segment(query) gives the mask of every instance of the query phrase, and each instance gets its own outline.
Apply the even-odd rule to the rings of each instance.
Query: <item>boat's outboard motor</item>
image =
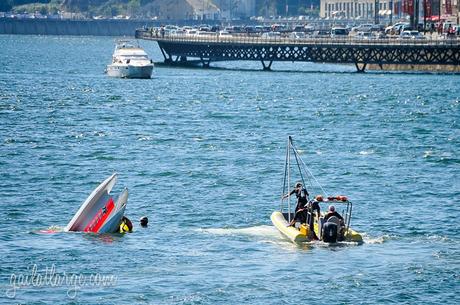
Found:
[[[331,222],[326,222],[323,226],[322,238],[324,242],[333,243],[337,241],[337,234],[338,228],[336,224]]]

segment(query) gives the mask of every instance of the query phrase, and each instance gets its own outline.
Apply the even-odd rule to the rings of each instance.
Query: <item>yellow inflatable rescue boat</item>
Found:
[[[282,199],[281,200],[280,210],[272,212],[271,219],[274,226],[287,238],[295,243],[300,243],[318,240],[329,243],[344,242],[348,242],[363,243],[362,235],[350,228],[353,206],[346,196],[327,196],[327,194],[308,168],[295,147],[291,137],[289,137],[286,153],[285,170]],[[291,179],[291,169],[298,169],[298,179],[293,190],[288,192]],[[310,199],[309,191],[313,191],[316,187],[311,182],[316,182],[317,193],[323,194]],[[329,205],[327,213],[320,213],[321,205],[325,203]],[[296,205],[291,205],[291,197],[296,197]],[[310,183],[307,190],[305,180],[309,181]]]

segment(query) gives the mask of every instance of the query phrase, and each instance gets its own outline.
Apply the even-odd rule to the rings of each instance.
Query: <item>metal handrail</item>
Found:
[[[429,46],[460,46],[460,38],[430,39],[400,39],[392,37],[387,38],[367,39],[361,39],[351,36],[344,38],[317,38],[313,37],[299,38],[282,37],[268,38],[257,36],[246,35],[222,36],[213,34],[207,35],[191,36],[179,34],[161,36],[147,30],[138,30],[137,37],[140,38],[159,41],[178,42],[206,43],[251,44],[265,44],[282,45],[287,44],[300,46],[314,44],[319,45],[346,45],[350,46],[357,45],[402,46],[416,46],[420,45]]]

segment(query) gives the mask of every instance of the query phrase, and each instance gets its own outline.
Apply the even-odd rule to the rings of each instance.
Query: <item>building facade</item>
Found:
[[[431,20],[439,19],[440,15],[442,20],[450,20],[454,21],[459,19],[459,11],[458,9],[460,0],[321,0],[320,9],[320,18],[337,19],[360,20],[374,20],[376,16],[381,19],[389,18],[390,16],[394,19],[401,19],[411,15],[418,9],[417,15],[421,21],[425,16]],[[438,10],[441,2],[441,12]]]

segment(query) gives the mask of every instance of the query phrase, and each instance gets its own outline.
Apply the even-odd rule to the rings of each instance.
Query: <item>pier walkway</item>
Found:
[[[385,65],[431,65],[460,66],[460,39],[413,39],[403,40],[392,38],[366,40],[349,37],[340,39],[324,38],[308,38],[298,39],[278,37],[274,38],[265,38],[249,36],[221,36],[214,34],[195,36],[178,35],[161,37],[157,32],[142,29],[136,31],[136,38],[157,41],[166,63],[174,65],[183,65],[191,62],[199,62],[204,67],[209,67],[211,62],[222,61],[261,61],[264,70],[270,70],[272,63],[276,61],[307,62],[347,64],[354,64],[359,72],[364,72],[368,64],[378,64],[381,68]]]

